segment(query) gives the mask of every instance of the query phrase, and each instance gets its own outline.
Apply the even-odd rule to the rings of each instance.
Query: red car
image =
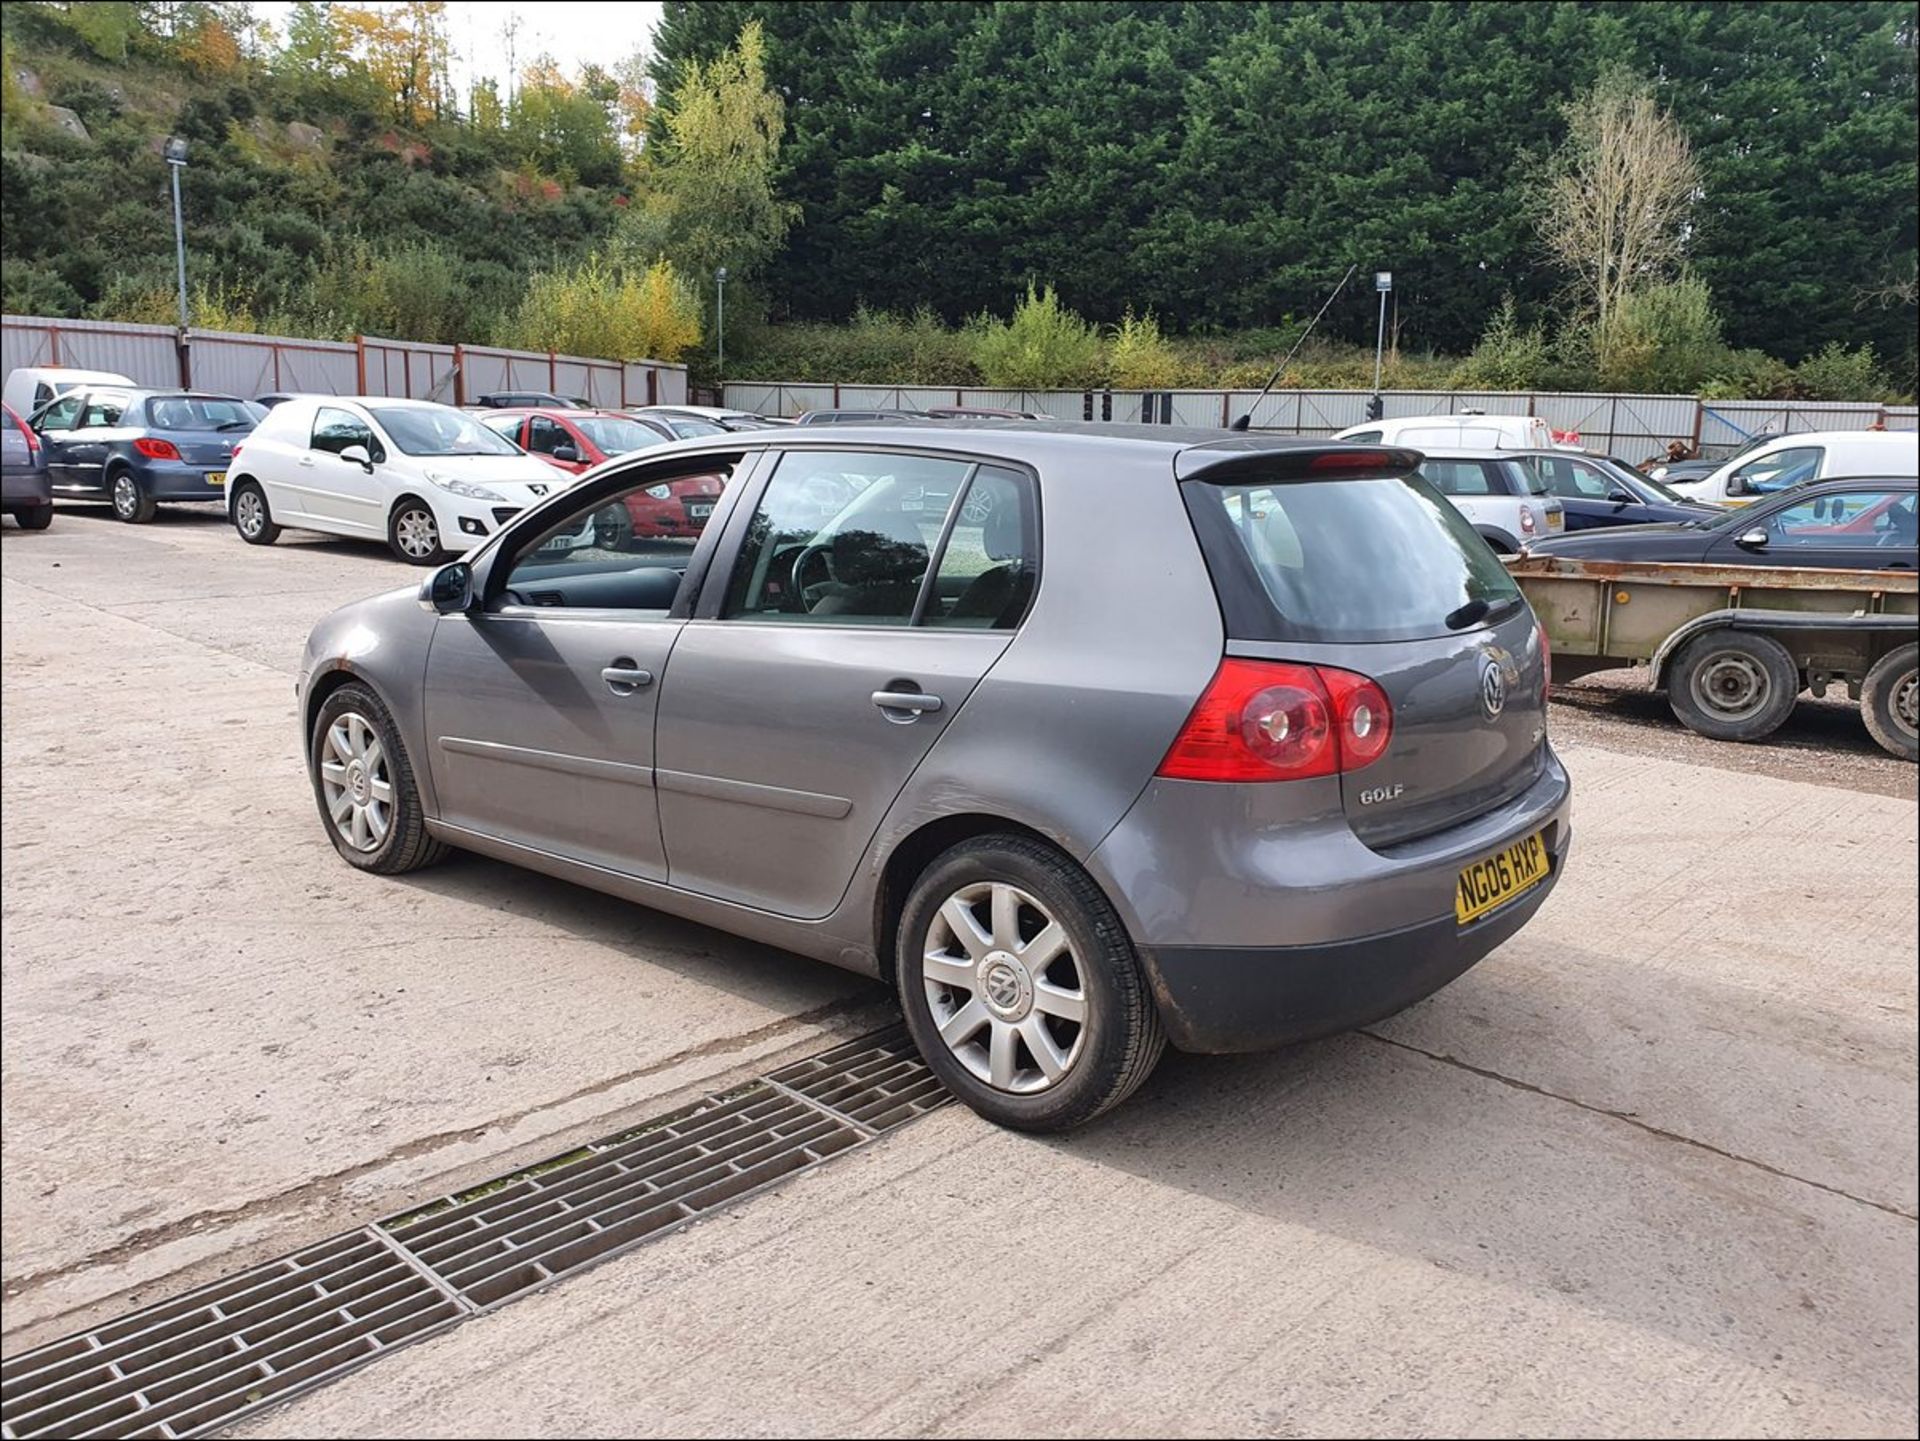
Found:
[[[496,410],[480,417],[484,425],[570,474],[578,474],[614,456],[663,444],[677,437],[661,422],[617,411],[548,408]],[[702,531],[725,482],[721,475],[702,475],[679,479],[627,496],[626,507],[632,536],[696,539]],[[605,535],[602,544],[618,544],[625,536]]]

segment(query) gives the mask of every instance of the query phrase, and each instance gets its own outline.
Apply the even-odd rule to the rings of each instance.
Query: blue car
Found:
[[[61,497],[107,500],[118,518],[134,524],[151,520],[159,502],[199,502],[224,504],[226,474],[238,445],[266,413],[262,407],[238,397],[185,391],[96,386],[67,393],[36,412],[29,422],[43,445],[53,493]]]
[[[1562,500],[1567,533],[1644,524],[1677,524],[1717,517],[1725,512],[1723,507],[1692,501],[1610,458],[1557,450],[1524,453],[1523,459],[1545,480],[1549,492]]]

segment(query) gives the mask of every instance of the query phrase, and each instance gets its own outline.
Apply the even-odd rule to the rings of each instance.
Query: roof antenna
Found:
[[[1349,268],[1310,323],[1264,386],[1246,412],[1233,421],[1229,428],[1237,432],[1245,432],[1249,430],[1254,409],[1268,394],[1278,381],[1288,365],[1357,268],[1356,261]]]

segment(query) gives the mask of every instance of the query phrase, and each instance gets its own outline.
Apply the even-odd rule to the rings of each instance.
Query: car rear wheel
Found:
[[[140,479],[129,470],[122,469],[109,476],[109,498],[115,515],[125,523],[145,523],[152,520],[158,506]]]
[[[282,529],[272,521],[267,500],[261,487],[253,481],[243,481],[236,489],[233,504],[233,523],[240,536],[250,544],[267,545],[275,543]]]
[[[434,512],[423,502],[408,496],[395,506],[390,518],[389,533],[390,547],[397,556],[410,564],[422,566],[440,564],[446,557]]]
[[[1669,707],[1687,727],[1710,738],[1743,742],[1761,739],[1778,729],[1793,710],[1800,687],[1799,674],[1790,654],[1776,641],[1764,635],[1717,629],[1690,640],[1675,658],[1669,682]]]
[[[1119,1103],[1149,1075],[1165,1046],[1164,1032],[1131,941],[1108,900],[1086,874],[1060,853],[1024,837],[1001,835],[968,840],[944,853],[919,877],[907,901],[896,940],[898,990],[910,1030],[930,1067],[955,1094],[988,1120],[1023,1131],[1054,1132],[1080,1125]]]
[[[28,530],[44,530],[49,527],[53,516],[53,505],[50,502],[23,508],[14,513],[21,528]]]
[[[419,792],[398,730],[382,701],[366,686],[350,682],[329,695],[319,709],[309,739],[309,769],[323,824],[336,849],[352,866],[382,874],[400,874],[441,860],[448,848],[427,833]]]
[[[1862,687],[1861,709],[1868,729],[1876,741],[1891,754],[1912,761],[1920,758],[1920,646],[1908,645],[1886,655],[1869,670]]]

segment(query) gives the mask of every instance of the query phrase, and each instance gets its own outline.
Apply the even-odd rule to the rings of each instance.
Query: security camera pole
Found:
[[[166,142],[163,154],[171,172],[173,213],[176,241],[179,323],[183,337],[189,326],[189,316],[186,278],[184,236],[180,184],[180,174],[186,163],[188,145],[184,138],[172,137]]]
[[[1376,420],[1382,418],[1384,409],[1381,387],[1385,316],[1388,296],[1392,288],[1392,275],[1390,271],[1378,271],[1374,277],[1376,289],[1379,295],[1379,317],[1376,341],[1376,361],[1372,397],[1369,403],[1367,419]]]

